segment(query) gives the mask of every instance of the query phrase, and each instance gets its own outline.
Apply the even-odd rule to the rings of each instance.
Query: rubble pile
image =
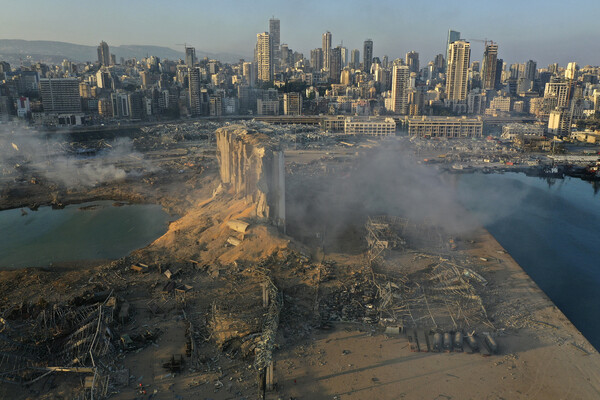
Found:
[[[214,303],[212,307],[211,315],[208,327],[211,338],[218,347],[220,349],[233,356],[239,352],[242,357],[249,357],[253,352],[259,339],[261,328],[261,318],[260,309],[252,307],[247,307],[243,309],[227,309],[225,306]]]
[[[117,318],[128,306],[109,291],[92,293],[84,298],[76,297],[68,304],[63,303],[46,304],[42,303],[30,304],[25,303],[2,311],[2,330],[0,338],[0,381],[11,383],[31,384],[53,372],[68,372],[93,376],[94,383],[85,387],[83,395],[96,393],[97,399],[119,380],[112,375],[118,371],[115,362],[121,352],[144,348],[154,341],[159,332],[147,330],[136,335],[119,335],[122,327]]]

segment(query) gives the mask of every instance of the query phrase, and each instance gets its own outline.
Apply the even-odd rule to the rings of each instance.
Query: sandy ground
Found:
[[[411,352],[405,336],[385,335],[377,328],[352,324],[336,324],[334,331],[316,331],[314,336],[277,354],[276,374],[279,398],[315,399],[592,399],[600,397],[600,355],[524,272],[508,254],[499,254],[503,249],[488,232],[481,230],[478,234],[475,248],[468,251],[474,256],[487,257],[494,285],[504,292],[502,301],[508,304],[517,302],[529,307],[531,327],[507,332],[498,338],[499,354],[485,357],[480,354]]]

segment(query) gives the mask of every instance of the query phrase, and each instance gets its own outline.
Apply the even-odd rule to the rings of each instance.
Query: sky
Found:
[[[481,60],[484,44],[473,39],[487,39],[499,43],[499,57],[508,63],[524,62],[530,59],[537,61],[539,68],[555,61],[562,65],[574,61],[581,65],[600,65],[600,0],[483,0],[473,1],[431,0],[427,2],[398,0],[242,0],[169,0],[104,0],[100,2],[88,0],[29,0],[25,3],[15,0],[4,0],[0,17],[0,39],[53,40],[96,46],[102,39],[110,45],[136,44],[164,46],[179,49],[186,43],[206,52],[239,54],[247,59],[252,58],[257,33],[267,31],[270,18],[274,16],[281,20],[281,42],[309,57],[311,49],[321,47],[321,34],[329,30],[332,34],[334,46],[342,43],[350,49],[358,48],[362,52],[364,39],[373,38],[375,56],[388,55],[390,59],[404,58],[406,53],[413,50],[420,53],[420,62],[423,67],[439,53],[444,53],[448,29],[459,31],[464,39],[472,39],[472,60]]]

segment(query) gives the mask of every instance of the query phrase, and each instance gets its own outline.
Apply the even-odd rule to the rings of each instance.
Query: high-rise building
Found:
[[[139,74],[141,81],[141,85],[143,89],[148,89],[148,88],[151,84],[151,76],[149,72],[150,71],[142,70],[144,71],[140,71]]]
[[[111,89],[113,86],[112,77],[108,69],[107,69],[102,68],[97,71],[96,76],[96,84],[98,88],[105,89]]]
[[[118,92],[112,92],[111,95],[111,103],[112,109],[110,113],[114,118],[129,117],[130,115],[128,96],[126,93]]]
[[[323,67],[323,52],[322,48],[317,48],[312,50],[311,51],[311,57],[310,61],[313,71],[320,71]]]
[[[244,62],[242,66],[242,74],[246,82],[249,86],[254,86],[255,82],[255,75],[253,65],[254,67],[253,63],[249,62]]]
[[[443,54],[437,54],[434,60],[434,65],[436,72],[440,72],[444,71],[445,67],[445,60]]]
[[[392,77],[392,100],[393,104],[392,111],[398,114],[406,115],[408,110],[408,93],[410,77],[410,70],[408,66],[404,65],[394,65]]]
[[[358,69],[360,65],[360,53],[359,49],[353,49],[351,52],[350,63],[350,67],[354,69]]]
[[[323,68],[327,70],[331,69],[330,68],[331,49],[332,39],[332,34],[328,31],[322,35],[322,42],[323,64]]]
[[[557,107],[556,109],[551,111],[549,115],[548,128],[548,133],[557,136],[568,136],[571,132],[572,114],[568,108],[564,107]]]
[[[273,69],[272,67],[273,63],[271,49],[272,49],[271,40],[269,33],[265,32],[263,33],[257,34],[257,50],[256,54],[257,72],[257,80],[263,82],[269,82],[273,80]]]
[[[4,61],[0,61],[0,74],[1,74],[12,71],[11,70],[10,65],[9,63]]]
[[[370,39],[368,39],[364,41],[363,52],[363,69],[366,73],[370,73],[371,66],[373,58],[373,41]]]
[[[127,99],[129,111],[129,118],[132,119],[141,120],[144,115],[143,99],[142,94],[138,91],[127,94]]]
[[[331,52],[330,70],[329,71],[330,82],[335,83],[339,83],[340,79],[340,76],[342,68],[342,64],[341,47],[337,46],[337,47],[333,48]]]
[[[419,53],[415,52],[416,51],[412,51],[408,53],[406,53],[406,63],[409,68],[410,72],[418,73],[419,71]]]
[[[569,106],[570,100],[572,96],[572,83],[568,82],[548,82],[545,87],[544,97],[546,101],[548,111],[554,110],[556,108],[566,108]]]
[[[189,111],[192,116],[197,116],[202,114],[201,89],[201,72],[199,67],[195,67],[193,68],[188,68],[188,91],[189,107]]]
[[[280,20],[273,17],[269,21],[269,35],[271,39],[272,66],[278,68],[281,62],[280,39]]]
[[[101,65],[105,66],[109,66],[111,61],[110,56],[109,47],[107,43],[101,40],[100,44],[97,49],[98,57],[98,61]]]
[[[485,90],[491,90],[495,89],[496,71],[497,65],[498,45],[493,42],[488,43],[490,44],[486,44],[483,57],[483,64],[481,74],[482,88]]]
[[[499,59],[497,60],[496,69],[496,73],[494,83],[494,90],[498,90],[501,88],[502,84],[502,74],[504,66],[504,64],[503,59]]]
[[[524,74],[525,78],[532,82],[534,81],[536,77],[537,68],[537,64],[534,60],[529,60],[525,65],[525,70]]]
[[[278,56],[279,59],[279,63],[278,63],[282,70],[285,70],[291,63],[293,66],[293,61],[290,56],[292,52],[287,44],[281,44]]]
[[[449,47],[449,55],[447,71],[446,94],[448,100],[453,101],[461,101],[466,100],[467,94],[468,71],[470,62],[470,43],[465,41],[460,40],[452,43]]]
[[[188,68],[190,68],[194,67],[195,61],[196,60],[195,49],[194,47],[187,47],[186,45],[185,50],[185,63]]]
[[[341,46],[341,54],[342,68],[345,68],[347,65],[348,67],[348,49],[345,47]]]
[[[81,99],[79,89],[79,81],[75,78],[60,78],[58,79],[40,79],[40,91],[42,98],[42,104],[45,112],[57,113],[80,112],[82,111]]]
[[[565,71],[565,78],[571,80],[575,80],[577,77],[578,70],[578,66],[576,62],[569,62]]]
[[[460,37],[461,33],[457,31],[449,30],[448,33],[446,49],[446,64],[445,66],[446,68],[449,61],[450,45],[456,41],[460,40]]]
[[[351,71],[347,68],[346,68],[341,72],[340,77],[340,84],[347,85],[347,86],[352,84],[352,76]]]
[[[284,93],[284,115],[301,115],[302,105],[302,97],[300,93],[294,92]]]

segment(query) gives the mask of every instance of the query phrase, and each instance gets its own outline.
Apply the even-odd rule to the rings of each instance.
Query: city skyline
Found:
[[[281,21],[280,41],[309,58],[310,50],[321,46],[322,33],[332,32],[332,48],[343,42],[349,50],[362,48],[367,37],[373,40],[374,56],[388,55],[390,59],[403,58],[408,51],[418,51],[422,63],[433,60],[436,54],[444,53],[448,29],[460,31],[462,39],[490,39],[499,45],[498,57],[510,64],[534,59],[541,66],[556,62],[564,66],[573,60],[581,65],[598,65],[597,55],[600,51],[600,44],[593,40],[599,30],[594,20],[600,9],[600,4],[585,0],[569,7],[566,13],[557,1],[531,1],[524,4],[512,1],[495,4],[467,1],[461,7],[453,4],[439,4],[434,7],[426,8],[406,2],[381,1],[376,3],[350,5],[336,1],[323,3],[310,0],[302,3],[302,7],[294,7],[285,2],[265,1],[255,4],[227,1],[220,2],[218,6],[206,7],[206,2],[180,2],[168,3],[132,1],[118,4],[118,14],[111,5],[117,2],[107,1],[106,7],[90,9],[87,5],[68,0],[54,2],[58,7],[48,10],[41,1],[34,1],[26,10],[10,4],[4,7],[6,19],[1,22],[5,30],[0,39],[51,40],[93,45],[101,39],[114,46],[132,44],[165,46],[179,50],[183,48],[179,43],[186,43],[202,51],[236,53],[248,60],[252,58],[257,33],[269,30],[269,18],[275,17]],[[483,57],[484,43],[472,40],[472,60],[479,60]],[[60,23],[66,9],[80,16],[68,24]],[[113,22],[108,29],[106,22],[107,18]],[[568,17],[570,13],[576,13],[576,17]]]

